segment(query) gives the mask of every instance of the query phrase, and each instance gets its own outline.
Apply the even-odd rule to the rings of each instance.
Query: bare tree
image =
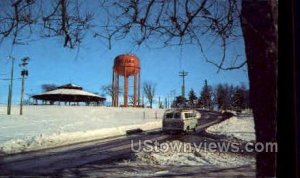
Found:
[[[0,4],[1,9],[0,22],[0,29],[1,43],[5,38],[10,37],[12,37],[12,43],[14,44],[18,43],[18,38],[24,34],[26,30],[32,31],[32,25],[36,22],[35,18],[32,13],[31,8],[35,5],[35,1],[29,1],[17,0],[15,1],[1,1]]]
[[[0,4],[2,12],[0,12],[0,33],[1,41],[8,37],[12,37],[12,44],[26,44],[26,40],[30,35],[40,33],[41,37],[63,37],[63,47],[75,48],[75,46],[79,46],[84,36],[91,26],[91,22],[94,15],[87,10],[81,11],[81,5],[80,1],[58,0],[46,2],[42,0],[13,0],[11,1],[1,1]]]
[[[93,13],[87,12],[86,10],[83,14],[80,10],[80,6],[79,1],[73,1],[65,0],[57,0],[54,4],[54,8],[42,17],[44,31],[46,35],[51,36],[63,36],[64,40],[63,45],[72,48],[81,43],[83,36],[90,27],[90,22],[93,18]]]
[[[201,108],[206,108],[204,109],[212,110],[213,106],[213,102],[211,101],[213,101],[212,97],[213,93],[212,88],[209,84],[208,86],[208,83],[206,79],[203,87],[200,93],[198,104]]]
[[[250,104],[253,109],[257,142],[265,143],[276,142],[277,128],[277,123],[276,119],[277,111],[277,66],[278,58],[277,21],[278,5],[276,0],[260,1],[248,1],[244,0],[242,3],[242,13],[241,17],[242,21],[242,28],[244,36],[248,66],[248,71],[250,83]],[[257,155],[257,177],[274,177],[276,173],[276,152],[259,152]]]
[[[135,96],[131,95],[129,97],[129,105],[132,105],[133,107],[134,103],[134,97]]]
[[[102,90],[104,94],[109,96],[112,98],[112,102],[114,97],[114,92],[113,87],[110,83],[109,85],[102,86]],[[119,87],[119,92],[118,90],[119,94],[121,93],[121,89]]]
[[[115,25],[110,28],[108,36],[115,35],[117,39],[123,38],[133,33],[132,37],[137,45],[149,42],[153,39],[156,41],[150,45],[161,44],[157,47],[163,47],[173,45],[195,44],[198,45],[203,56],[206,61],[218,67],[219,70],[230,70],[240,68],[246,64],[246,60],[242,58],[238,53],[229,66],[225,66],[226,49],[230,43],[242,37],[240,30],[237,30],[240,25],[239,18],[240,11],[238,3],[234,0],[223,1],[209,0],[183,0],[163,1],[159,0],[141,1],[120,1],[118,4],[113,1],[104,1],[103,7],[110,7],[107,12],[112,18],[109,19],[108,26]],[[202,41],[207,41],[208,37],[213,38],[214,45],[219,45],[222,49],[221,53],[222,55],[221,59],[210,59],[205,55]]]
[[[43,92],[51,91],[57,89],[58,86],[54,84],[45,84],[41,85],[41,87]]]
[[[150,82],[145,82],[143,86],[144,93],[150,105],[150,108],[152,108],[153,101],[154,95],[155,97],[156,85]]]

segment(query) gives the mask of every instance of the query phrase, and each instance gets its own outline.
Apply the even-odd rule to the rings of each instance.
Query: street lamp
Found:
[[[22,60],[22,64],[20,64],[20,67],[22,67],[21,73],[22,79],[21,96],[20,105],[20,115],[24,114],[23,113],[23,103],[24,91],[25,79],[28,75],[28,71],[26,66],[28,65],[29,57],[24,57],[26,58],[20,59]]]

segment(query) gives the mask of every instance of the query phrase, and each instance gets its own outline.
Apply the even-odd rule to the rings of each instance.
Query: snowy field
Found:
[[[130,129],[140,128],[146,130],[161,128],[161,120],[164,110],[160,109],[132,108],[117,108],[103,107],[81,106],[25,106],[23,116],[18,115],[19,106],[14,106],[12,109],[12,115],[6,115],[6,106],[0,106],[0,118],[1,122],[0,127],[0,152],[9,153],[14,153],[35,150],[80,142],[109,137],[123,135]]]
[[[225,135],[230,137],[234,137],[245,141],[254,141],[256,140],[255,136],[254,123],[253,117],[249,113],[248,116],[240,117],[233,117],[222,122],[218,124],[212,126],[206,129],[207,132],[212,134],[221,135]]]

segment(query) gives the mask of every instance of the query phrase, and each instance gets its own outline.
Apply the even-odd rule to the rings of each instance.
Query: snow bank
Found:
[[[175,151],[173,150],[161,152],[146,152],[142,151],[136,154],[135,160],[131,162],[126,161],[119,163],[127,165],[129,164],[144,165],[152,165],[175,166],[211,166],[219,168],[226,168],[239,167],[239,166],[255,164],[255,157],[251,156],[247,156],[228,152],[211,152],[207,150],[201,149],[196,149],[194,147],[192,152],[184,152],[181,150]],[[179,142],[181,141],[172,141],[175,142]],[[180,142],[182,144],[185,142]]]
[[[7,153],[14,153],[41,149],[92,140],[116,136],[122,135],[126,134],[126,130],[140,128],[144,130],[148,130],[157,128],[161,128],[161,120],[164,110],[158,109],[130,108],[119,108],[83,106],[25,106],[23,116],[16,115],[18,107],[13,107],[13,114],[9,116],[5,115],[6,107],[0,105],[0,116],[1,120],[0,131],[0,151]]]
[[[210,133],[220,135],[225,135],[230,136],[246,141],[254,141],[256,140],[255,137],[254,122],[253,117],[233,117],[231,118],[226,120],[218,124],[212,126],[206,129],[207,132]]]
[[[143,130],[149,130],[157,128],[161,128],[161,121],[154,121],[143,124],[131,125],[112,128],[106,128],[95,130],[80,131],[76,132],[58,133],[51,134],[49,135],[41,134],[37,136],[30,137],[26,137],[19,139],[14,139],[1,143],[0,146],[1,151],[8,153],[14,153],[18,152],[35,150],[54,147],[59,146],[82,142],[84,141],[88,141],[116,136],[124,135],[126,134],[126,130],[138,128],[143,128]]]

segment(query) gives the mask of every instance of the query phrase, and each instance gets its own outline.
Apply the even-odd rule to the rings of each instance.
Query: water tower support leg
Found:
[[[115,92],[116,107],[118,107],[119,103],[119,76],[120,75],[116,74],[116,92],[115,90],[116,94]]]
[[[140,106],[140,72],[139,70],[138,77],[138,100],[137,103],[138,101],[138,106]]]
[[[124,107],[128,107],[128,76],[125,75],[124,78]]]
[[[112,83],[112,93],[113,91],[112,96],[112,106],[115,107],[116,106],[115,103],[115,92],[116,94],[115,89],[116,88],[115,81],[115,73],[113,70]]]
[[[136,107],[137,99],[137,74],[134,74],[134,101],[133,106]]]

